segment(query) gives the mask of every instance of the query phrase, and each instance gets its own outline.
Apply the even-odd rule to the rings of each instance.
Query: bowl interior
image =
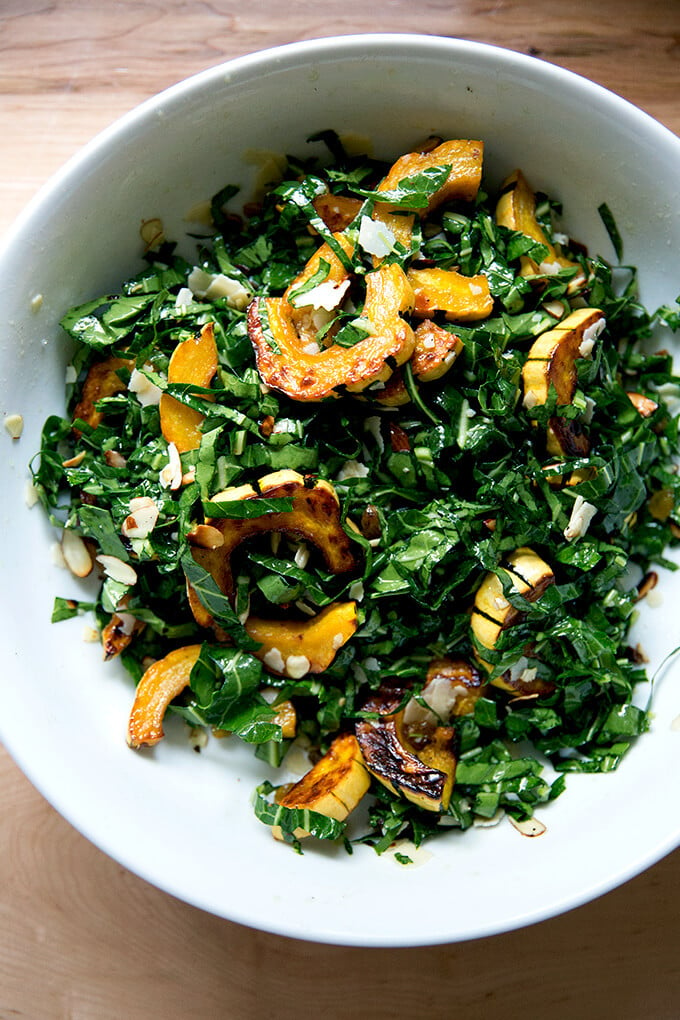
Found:
[[[9,326],[0,347],[2,414],[22,413],[26,429],[18,442],[3,436],[6,477],[0,514],[8,540],[0,553],[6,596],[0,641],[4,656],[2,738],[23,769],[54,806],[95,843],[138,874],[185,900],[236,921],[297,937],[367,945],[411,945],[456,940],[507,930],[578,904],[631,876],[678,844],[678,824],[669,814],[680,757],[680,736],[670,728],[680,709],[666,670],[657,682],[655,724],[614,775],[571,777],[565,796],[539,814],[549,829],[540,839],[524,839],[509,825],[452,835],[429,846],[408,869],[361,847],[352,857],[331,847],[298,856],[275,842],[253,815],[248,798],[266,771],[247,749],[214,739],[201,755],[190,754],[180,724],[154,752],[131,754],[123,738],[132,695],[132,684],[118,663],[102,664],[99,646],[82,640],[87,620],[49,625],[53,597],[81,594],[74,579],[51,561],[56,536],[39,509],[26,509],[27,470],[47,414],[62,412],[68,347],[57,321],[69,306],[105,292],[140,267],[139,221],[158,215],[187,255],[196,250],[186,212],[229,182],[239,184],[245,201],[256,182],[263,151],[324,154],[323,146],[305,139],[325,127],[367,138],[376,156],[395,157],[429,134],[483,139],[490,183],[521,165],[533,185],[563,201],[568,230],[595,252],[614,257],[596,207],[606,201],[624,238],[624,261],[638,266],[642,297],[649,307],[673,301],[680,289],[672,255],[680,249],[680,140],[622,100],[559,68],[493,47],[428,37],[382,36],[313,41],[246,57],[204,73],[151,100],[97,138],[51,182],[21,218],[0,258],[2,320]],[[680,592],[676,578],[666,573],[654,608],[646,607],[637,629],[654,669],[672,649],[671,607]]]

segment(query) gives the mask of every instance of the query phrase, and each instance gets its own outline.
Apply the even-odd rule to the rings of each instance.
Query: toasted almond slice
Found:
[[[84,578],[91,573],[93,566],[92,558],[85,542],[82,537],[65,528],[61,541],[61,549],[64,561],[72,573],[77,577]]]
[[[96,557],[97,562],[101,565],[106,575],[117,582],[130,586],[134,585],[137,581],[137,574],[132,566],[115,556],[101,554]]]

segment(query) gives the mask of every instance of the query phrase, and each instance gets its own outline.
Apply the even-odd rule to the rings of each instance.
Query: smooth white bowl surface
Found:
[[[390,35],[317,40],[243,57],[189,79],[139,107],[93,141],[53,179],[21,217],[0,256],[0,352],[1,414],[22,413],[26,428],[19,442],[0,435],[5,468],[0,521],[5,537],[0,549],[3,601],[0,735],[17,762],[45,797],[84,835],[128,868],[183,900],[244,924],[300,938],[356,945],[416,945],[465,939],[501,932],[551,916],[605,892],[658,860],[680,842],[677,779],[680,769],[680,733],[671,728],[680,711],[677,669],[664,667],[656,684],[654,724],[615,774],[572,777],[565,796],[538,813],[548,829],[539,839],[524,838],[509,824],[443,837],[406,868],[365,848],[307,850],[302,857],[276,842],[252,814],[249,795],[266,771],[247,748],[214,739],[200,756],[189,751],[181,724],[151,753],[131,753],[123,740],[133,685],[118,663],[102,664],[100,647],[82,642],[83,620],[49,625],[53,597],[79,595],[76,581],[52,563],[51,548],[57,537],[39,508],[26,509],[27,463],[38,447],[44,417],[64,410],[64,372],[69,349],[57,321],[69,306],[105,292],[139,268],[139,220],[160,215],[168,236],[181,240],[189,228],[183,214],[227,183],[241,183],[245,200],[254,179],[253,150],[307,153],[306,136],[325,128],[368,136],[376,156],[395,157],[429,134],[483,138],[491,182],[520,165],[534,185],[563,200],[568,230],[595,251],[612,258],[611,245],[595,209],[606,200],[616,218],[625,242],[625,261],[639,266],[642,297],[649,307],[672,302],[680,290],[680,140],[640,111],[594,84],[541,61],[489,46],[424,36]],[[674,646],[680,578],[664,573],[654,607],[646,606],[636,632],[651,660],[652,673]],[[30,307],[36,293],[44,297],[38,312]]]

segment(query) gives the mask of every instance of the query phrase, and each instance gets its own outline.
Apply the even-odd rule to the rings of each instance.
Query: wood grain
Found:
[[[591,904],[523,931],[465,944],[410,950],[358,950],[308,944],[252,931],[201,912],[149,886],[94,848],[53,811],[4,753],[0,752],[3,804],[0,835],[0,1020],[161,1020],[189,1017],[246,1020],[263,1017],[386,1018],[398,1014],[469,1020],[535,1016],[561,1020],[608,1018],[675,1020],[680,1014],[680,961],[677,919],[680,912],[680,854],[676,853],[626,885]],[[40,185],[93,135],[147,96],[219,61],[271,45],[325,35],[372,31],[420,32],[478,40],[536,55],[593,79],[635,103],[680,135],[680,4],[671,0],[541,0],[372,0],[324,0],[184,2],[180,0],[4,0],[0,7],[0,233],[4,232]],[[456,910],[454,889],[442,910]]]

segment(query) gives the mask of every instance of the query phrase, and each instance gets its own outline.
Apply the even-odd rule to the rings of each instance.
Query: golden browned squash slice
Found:
[[[248,617],[244,625],[247,633],[261,645],[254,653],[257,658],[261,659],[271,672],[297,679],[307,675],[322,673],[331,665],[338,651],[355,633],[357,626],[356,602],[335,602],[325,608],[315,617],[303,620],[267,620],[256,617]]]
[[[143,675],[137,687],[133,706],[128,724],[127,743],[132,748],[156,745],[164,736],[163,719],[170,702],[180,694],[188,685],[191,673],[200,653],[201,645],[195,644],[176,649],[150,666]]]
[[[439,205],[453,200],[472,201],[477,194],[481,181],[484,145],[480,140],[455,139],[447,141],[429,150],[404,154],[394,163],[378,187],[380,191],[394,190],[403,179],[421,173],[425,170],[449,165],[450,169],[446,182],[430,198],[426,209],[419,210],[420,215],[426,215]]]
[[[475,666],[464,660],[456,660],[442,658],[431,661],[426,677],[426,681],[420,693],[420,701],[413,699],[408,703],[404,711],[404,722],[407,727],[425,729],[440,722],[447,723],[453,718],[473,713],[476,702],[483,696],[486,686],[486,679]]]
[[[397,711],[405,693],[399,688],[383,685],[363,706],[365,711],[380,714],[376,720],[360,719],[355,723],[355,731],[364,762],[369,772],[389,789],[405,798],[422,809],[434,812],[445,811],[448,806],[455,777],[456,760],[452,749],[454,732],[450,727],[437,726],[428,735],[429,739],[416,749],[411,742],[408,730],[404,723],[404,710]]]
[[[532,345],[522,371],[525,408],[530,411],[533,407],[546,403],[552,386],[555,390],[558,404],[567,405],[572,402],[577,384],[577,358],[589,356],[595,341],[604,327],[605,320],[600,308],[582,308],[572,312],[554,328],[539,336]],[[589,443],[578,422],[565,418],[553,417],[548,424],[546,439],[546,448],[548,453],[555,456],[588,456]]]
[[[355,808],[369,789],[370,782],[356,738],[351,734],[344,734],[333,741],[329,750],[302,779],[277,796],[277,802],[284,807],[292,809],[307,809],[343,822]],[[283,839],[280,827],[274,826],[271,831],[276,839]],[[292,834],[299,839],[309,835],[306,831],[299,829]]]
[[[431,318],[438,312],[444,312],[447,320],[462,322],[482,320],[490,315],[493,308],[493,299],[490,294],[487,276],[480,274],[469,278],[453,270],[435,268],[408,269],[407,277],[413,288],[415,296],[414,316]]]
[[[502,632],[520,619],[523,613],[508,602],[504,595],[501,581],[497,574],[490,571],[485,576],[476,594],[470,622],[472,633],[481,646],[493,650],[496,646]],[[512,589],[529,602],[536,601],[555,580],[553,572],[547,563],[530,548],[522,547],[514,551],[502,565],[503,571],[512,583]],[[504,674],[489,681],[496,686],[516,692],[520,689],[527,693],[535,693],[533,689],[519,688],[515,681],[510,681],[508,675]],[[494,668],[483,659],[479,652],[475,652],[478,661],[490,674]],[[545,686],[541,680],[533,682],[544,691]]]
[[[351,541],[343,528],[338,497],[332,485],[327,481],[306,479],[296,471],[281,470],[262,477],[258,483],[259,493],[250,484],[226,490],[214,497],[215,503],[254,499],[260,496],[268,498],[292,498],[292,510],[267,513],[247,519],[210,518],[207,525],[222,535],[222,544],[213,543],[211,547],[192,546],[192,554],[195,561],[209,572],[224,595],[233,600],[234,592],[231,557],[237,546],[246,539],[259,534],[277,532],[310,542],[320,550],[330,572],[340,574],[356,569],[360,565]],[[190,584],[187,585],[190,604],[198,624],[209,627],[214,625],[214,620],[198,599]]]
[[[419,215],[425,216],[443,202],[455,200],[471,201],[477,194],[481,180],[483,156],[483,142],[460,139],[443,142],[435,147],[402,155],[392,166],[378,187],[379,191],[394,190],[404,178],[420,173],[424,170],[448,165],[451,168],[445,185],[431,196],[426,209],[419,210]],[[387,203],[378,202],[374,207],[372,218],[388,226],[396,241],[409,250],[411,243],[415,214],[404,212]]]
[[[94,363],[89,369],[83,385],[79,401],[73,411],[73,420],[81,419],[93,428],[97,427],[103,419],[104,415],[102,411],[96,409],[95,404],[100,400],[126,390],[126,385],[118,374],[121,369],[134,369],[134,360],[115,357],[111,357],[102,361]]]
[[[409,361],[414,377],[418,383],[426,383],[441,378],[452,366],[463,350],[464,346],[463,342],[458,336],[428,319],[423,319],[414,331],[415,344],[413,353]],[[402,369],[398,367],[382,388],[377,391],[374,399],[385,406],[401,406],[409,402],[410,398],[404,379]]]
[[[334,232],[344,231],[356,217],[363,204],[362,200],[351,197],[327,193],[316,197],[312,203],[316,211],[329,229]]]
[[[555,388],[558,404],[565,405],[572,403],[577,383],[576,359],[589,356],[595,340],[604,327],[605,321],[602,311],[596,308],[581,308],[572,312],[555,327],[539,336],[532,345],[522,371],[524,394],[524,406],[528,409],[547,402],[551,386]]]
[[[257,367],[263,382],[299,401],[316,401],[338,395],[339,388],[343,387],[351,391],[361,391],[374,382],[388,379],[395,365],[400,365],[411,356],[414,345],[413,330],[401,316],[413,308],[413,291],[402,269],[396,263],[380,267],[366,276],[366,295],[362,316],[370,325],[370,334],[351,347],[333,345],[318,352],[309,351],[308,338],[301,336],[295,321],[295,309],[286,298],[261,298],[253,301],[248,310],[248,332],[255,351]]]
[[[168,366],[168,383],[190,383],[203,387],[209,386],[217,370],[218,360],[213,323],[206,323],[198,335],[178,344],[173,353]],[[161,396],[159,408],[161,432],[168,443],[174,443],[180,454],[198,448],[201,438],[200,425],[205,416],[166,393]]]
[[[533,276],[544,273],[554,273],[561,268],[578,267],[578,271],[569,282],[568,292],[573,292],[586,281],[581,267],[557,253],[554,247],[548,240],[536,217],[536,201],[534,193],[520,169],[508,176],[501,187],[502,193],[496,207],[496,219],[498,223],[512,230],[520,232],[548,247],[548,255],[540,266],[526,256],[521,257],[520,262],[522,276]]]

